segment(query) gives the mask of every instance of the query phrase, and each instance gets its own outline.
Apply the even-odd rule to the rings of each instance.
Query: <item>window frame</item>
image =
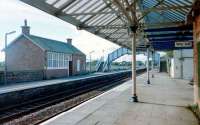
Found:
[[[81,61],[82,60],[78,59],[76,61],[77,65],[76,63],[76,71],[79,72],[81,71]]]
[[[65,53],[61,53],[49,51],[46,55],[47,55],[47,69],[69,69],[69,63],[70,55]]]

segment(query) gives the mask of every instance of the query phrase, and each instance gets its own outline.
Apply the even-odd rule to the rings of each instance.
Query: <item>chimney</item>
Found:
[[[24,22],[24,26],[22,26],[22,34],[29,35],[30,35],[30,28],[31,27],[27,26],[27,20],[25,18]]]
[[[67,38],[67,43],[71,45],[72,45],[72,39],[71,38]]]

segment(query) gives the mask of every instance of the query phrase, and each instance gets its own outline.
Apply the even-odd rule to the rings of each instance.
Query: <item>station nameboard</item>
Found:
[[[192,49],[193,47],[193,42],[191,41],[175,41],[177,42],[173,41],[175,42],[171,41],[167,41],[169,42],[152,42],[153,48],[156,50],[162,50],[160,51],[165,50],[170,50],[185,49]]]
[[[176,43],[175,41],[175,47],[178,48],[185,48],[192,47],[192,42],[181,41],[177,41]]]

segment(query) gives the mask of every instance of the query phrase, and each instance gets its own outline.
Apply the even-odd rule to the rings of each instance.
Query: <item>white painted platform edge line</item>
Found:
[[[110,90],[99,95],[93,98],[88,100],[73,108],[67,111],[57,115],[50,119],[40,124],[41,125],[46,125],[51,122],[64,115],[77,109],[80,108],[86,104],[94,100],[95,100],[100,97],[110,93],[114,90],[113,89],[116,89],[114,88]],[[122,85],[118,86],[119,87]]]
[[[98,98],[102,96],[106,95],[110,93],[114,90],[117,88],[115,88],[112,89],[97,96],[91,99],[86,101],[87,102],[84,102],[77,106],[67,111],[57,115],[46,121],[40,124],[41,125],[46,125],[51,122],[64,115],[77,109],[80,108],[90,102],[97,99]],[[125,85],[123,84],[121,85],[116,87],[118,88],[119,87],[123,85]]]
[[[55,116],[40,124],[41,125],[47,125],[51,122],[64,115],[77,109],[80,108],[90,102],[97,99],[97,98],[101,98],[100,97],[108,94],[112,92],[119,87],[126,85],[124,84],[129,84],[127,83],[131,81],[131,80],[127,81],[125,83],[118,86],[114,88],[112,88],[112,89],[97,96],[93,98],[88,100],[89,101],[86,101],[75,107],[69,110],[59,114]],[[141,75],[137,77],[142,77],[142,75]]]

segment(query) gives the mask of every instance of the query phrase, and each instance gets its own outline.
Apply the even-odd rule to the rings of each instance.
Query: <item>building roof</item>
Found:
[[[74,46],[68,43],[63,42],[55,40],[45,38],[37,36],[31,35],[26,35],[26,37],[28,37],[32,42],[40,47],[45,50],[49,51],[58,52],[72,54],[79,54],[86,55]]]
[[[61,53],[74,54],[85,55],[84,53],[77,48],[71,44],[64,42],[50,39],[41,37],[40,36],[30,35],[26,35],[22,33],[20,36],[19,36],[8,45],[7,48],[8,48],[15,42],[19,39],[23,37],[27,38],[28,39],[36,45],[44,50],[49,51]],[[5,47],[4,49],[1,50],[4,51],[5,51]]]

